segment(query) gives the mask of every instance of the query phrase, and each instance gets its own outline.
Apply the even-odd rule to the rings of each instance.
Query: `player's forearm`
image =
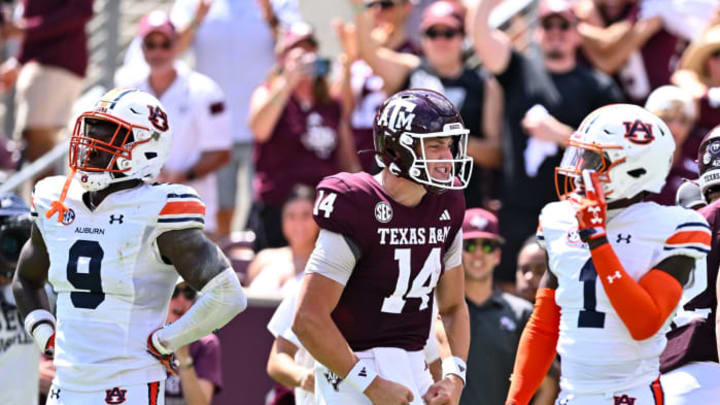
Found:
[[[24,318],[32,311],[40,309],[50,311],[49,301],[43,285],[38,286],[36,283],[26,280],[19,276],[20,272],[18,272],[15,277],[12,283],[12,288],[18,310],[22,318]]]
[[[470,340],[469,319],[469,315],[467,306],[464,300],[445,310],[445,312],[440,312],[440,314],[446,334],[448,343],[452,356],[461,358],[466,361],[468,353]]]
[[[616,312],[627,328],[634,339],[639,340],[647,339],[658,331],[675,307],[682,293],[682,287],[678,281],[668,274],[659,270],[651,270],[638,282],[629,276],[606,238],[596,241],[591,241],[591,252],[592,260],[607,296]]]
[[[206,336],[227,323],[239,313],[243,311],[247,305],[247,299],[233,270],[228,268],[213,278],[202,288],[200,297],[190,309],[175,322],[162,328],[153,334],[152,339],[153,345],[162,354],[168,354],[187,344]]]
[[[292,330],[300,340],[304,348],[319,362],[342,378],[346,376],[358,360],[332,319],[329,314],[316,314],[304,311],[299,307],[292,325]]]

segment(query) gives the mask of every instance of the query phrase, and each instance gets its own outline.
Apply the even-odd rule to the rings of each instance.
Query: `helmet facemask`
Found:
[[[387,165],[390,171],[395,175],[405,177],[428,188],[432,192],[439,193],[449,190],[461,190],[467,187],[472,172],[473,160],[467,156],[467,146],[469,131],[460,123],[446,124],[442,132],[421,134],[406,132],[399,136],[397,144],[403,149],[399,152],[408,155],[412,158],[404,160],[412,163],[406,167],[398,163],[404,161],[400,159],[395,159]],[[450,146],[452,159],[428,159],[427,154],[427,141],[434,138],[453,138]],[[432,166],[447,165],[447,179],[441,179],[432,175]],[[377,159],[379,164],[384,168],[385,164],[381,159]]]
[[[571,194],[584,195],[584,189],[582,174],[582,170],[590,170],[600,173],[599,179],[608,202],[613,199],[613,194],[617,195],[611,176],[614,169],[626,161],[622,158],[612,161],[610,155],[622,151],[622,147],[618,145],[599,145],[570,140],[564,154],[560,164],[555,170],[555,179],[556,191],[560,200],[565,199]]]
[[[132,159],[133,149],[139,144],[147,141],[135,142],[134,128],[147,130],[147,128],[134,126],[124,121],[110,115],[98,112],[90,112],[81,115],[77,120],[70,143],[70,166],[72,170],[80,172],[80,181],[84,188],[90,191],[102,190],[112,183],[127,180],[127,175],[132,169]]]

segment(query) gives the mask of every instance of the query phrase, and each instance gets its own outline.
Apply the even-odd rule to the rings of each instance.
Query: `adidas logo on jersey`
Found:
[[[449,213],[446,208],[441,215],[439,219],[439,220],[443,221],[447,221],[451,220],[451,218]]]
[[[364,366],[358,374],[361,377],[367,377],[367,374],[366,369]]]

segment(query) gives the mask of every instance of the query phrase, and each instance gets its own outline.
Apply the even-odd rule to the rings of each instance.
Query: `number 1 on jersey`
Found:
[[[596,296],[596,285],[598,274],[590,257],[581,270],[580,275],[580,281],[583,282],[583,304],[584,310],[579,311],[578,320],[578,328],[604,328],[605,313],[596,310],[597,301]]]
[[[407,298],[420,298],[421,302],[419,310],[423,310],[427,308],[429,303],[430,295],[438,281],[441,267],[440,258],[441,248],[433,248],[424,263],[423,267],[413,281],[408,292],[409,281],[411,272],[411,250],[408,248],[401,249],[396,249],[394,258],[398,263],[398,277],[394,292],[383,300],[381,311],[387,313],[401,313],[405,305]]]

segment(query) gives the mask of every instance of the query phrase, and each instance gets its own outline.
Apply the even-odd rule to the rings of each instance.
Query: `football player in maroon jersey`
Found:
[[[375,176],[365,173],[341,173],[326,178],[318,185],[314,216],[321,229],[315,249],[307,265],[293,327],[301,342],[319,363],[316,367],[316,394],[322,404],[457,404],[464,383],[469,337],[468,313],[464,298],[464,283],[461,262],[464,198],[462,190],[468,182],[473,160],[466,155],[468,131],[454,106],[441,94],[427,90],[411,89],[397,93],[384,102],[375,118],[374,135],[376,158],[383,170]],[[433,307],[436,301],[452,355],[443,360],[443,379],[433,385],[422,351],[430,332]]]

